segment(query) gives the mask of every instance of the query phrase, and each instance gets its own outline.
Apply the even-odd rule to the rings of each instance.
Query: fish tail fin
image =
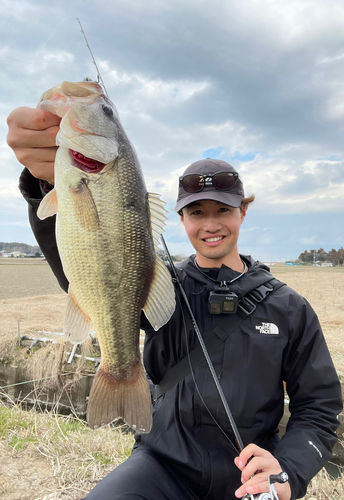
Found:
[[[148,382],[142,365],[140,361],[135,367],[122,374],[118,377],[111,373],[107,372],[100,366],[95,378],[91,389],[87,411],[87,422],[93,429],[109,423],[116,419],[121,418],[132,428],[135,430],[146,433],[150,431],[152,424],[151,399]]]

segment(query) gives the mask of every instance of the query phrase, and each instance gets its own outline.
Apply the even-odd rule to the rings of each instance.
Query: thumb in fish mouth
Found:
[[[62,118],[65,116],[69,109],[69,105],[67,104],[66,100],[61,97],[61,98],[62,99],[53,101],[45,99],[45,98],[38,104],[38,108],[56,115]],[[45,97],[44,93],[42,97]]]
[[[152,428],[151,397],[150,392],[146,376],[141,361],[134,367],[129,367],[127,371],[128,378],[123,372],[120,378],[111,373],[107,372],[100,367],[94,380],[90,394],[87,412],[87,421],[91,428],[96,428],[108,424],[120,418],[134,430],[147,433]]]

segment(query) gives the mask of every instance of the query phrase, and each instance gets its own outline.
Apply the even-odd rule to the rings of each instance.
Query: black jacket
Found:
[[[293,499],[302,497],[311,478],[322,468],[329,458],[336,439],[337,417],[342,408],[341,389],[316,314],[306,300],[286,285],[271,294],[260,304],[252,315],[238,323],[225,342],[212,353],[212,361],[245,445],[252,442],[272,452],[289,475]],[[155,402],[153,409],[153,428],[148,435],[136,435],[137,446],[147,446],[159,455],[166,465],[176,470],[199,496],[211,500],[235,500],[234,492],[240,485],[240,472],[232,462],[237,454],[231,429],[207,367],[204,362]],[[177,307],[170,321],[156,333],[143,316],[142,325],[146,332],[144,362],[148,375],[154,384],[158,384],[167,371],[197,345],[197,338],[177,288]],[[211,330],[223,319],[223,315],[210,315],[207,309],[208,295],[214,284],[197,271],[191,256],[180,265],[183,285],[202,335]],[[38,193],[31,188],[37,183],[24,170],[20,187],[29,204],[30,222],[43,252],[65,291],[67,284],[55,246],[53,224],[41,231],[42,223],[35,214],[39,202],[32,199]],[[241,297],[254,288],[272,278],[268,268],[248,257],[243,256],[250,270],[230,286],[231,290]],[[280,439],[278,435],[278,424],[283,414],[284,404],[283,380],[287,385],[291,415],[285,435]],[[238,274],[223,265],[217,278],[222,281],[229,281]]]

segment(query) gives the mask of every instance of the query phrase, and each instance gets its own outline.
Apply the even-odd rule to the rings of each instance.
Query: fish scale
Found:
[[[96,427],[120,418],[136,429],[148,432],[152,422],[149,389],[139,352],[140,319],[142,309],[154,328],[158,329],[169,320],[175,306],[174,290],[170,275],[156,254],[157,247],[156,240],[163,230],[165,215],[164,205],[157,196],[148,194],[136,154],[119,121],[115,105],[101,93],[101,88],[93,82],[64,83],[42,96],[41,108],[63,116],[57,138],[58,149],[55,164],[55,189],[45,197],[38,210],[38,216],[44,218],[57,213],[56,234],[58,247],[64,271],[70,283],[64,323],[64,331],[67,339],[73,342],[83,342],[93,325],[96,331],[101,351],[101,362],[90,393],[87,416],[90,426]],[[57,100],[53,97],[57,94],[64,98]],[[98,135],[104,129],[104,136]],[[106,114],[101,110],[106,106]],[[96,169],[92,171],[93,161]]]

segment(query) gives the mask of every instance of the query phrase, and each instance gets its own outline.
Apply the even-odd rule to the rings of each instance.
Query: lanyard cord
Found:
[[[219,283],[222,285],[220,286],[225,286],[228,284],[230,284],[242,277],[247,271],[247,267],[246,262],[245,262],[241,259],[242,264],[243,262],[244,268],[244,269],[242,273],[234,278],[230,281],[224,281],[216,280],[211,277],[204,272],[202,270],[198,265],[195,256],[194,260],[194,264],[197,270],[208,279],[214,282],[215,283]]]
[[[184,299],[188,310],[196,333],[209,368],[217,390],[229,421],[233,431],[238,449],[241,453],[244,447],[241,437],[238,430],[228,404],[217,376],[212,362],[197,324],[187,297],[180,281],[173,262],[171,256],[167,247],[164,239],[161,234],[161,240],[163,244],[165,251],[179,287],[182,295]]]

